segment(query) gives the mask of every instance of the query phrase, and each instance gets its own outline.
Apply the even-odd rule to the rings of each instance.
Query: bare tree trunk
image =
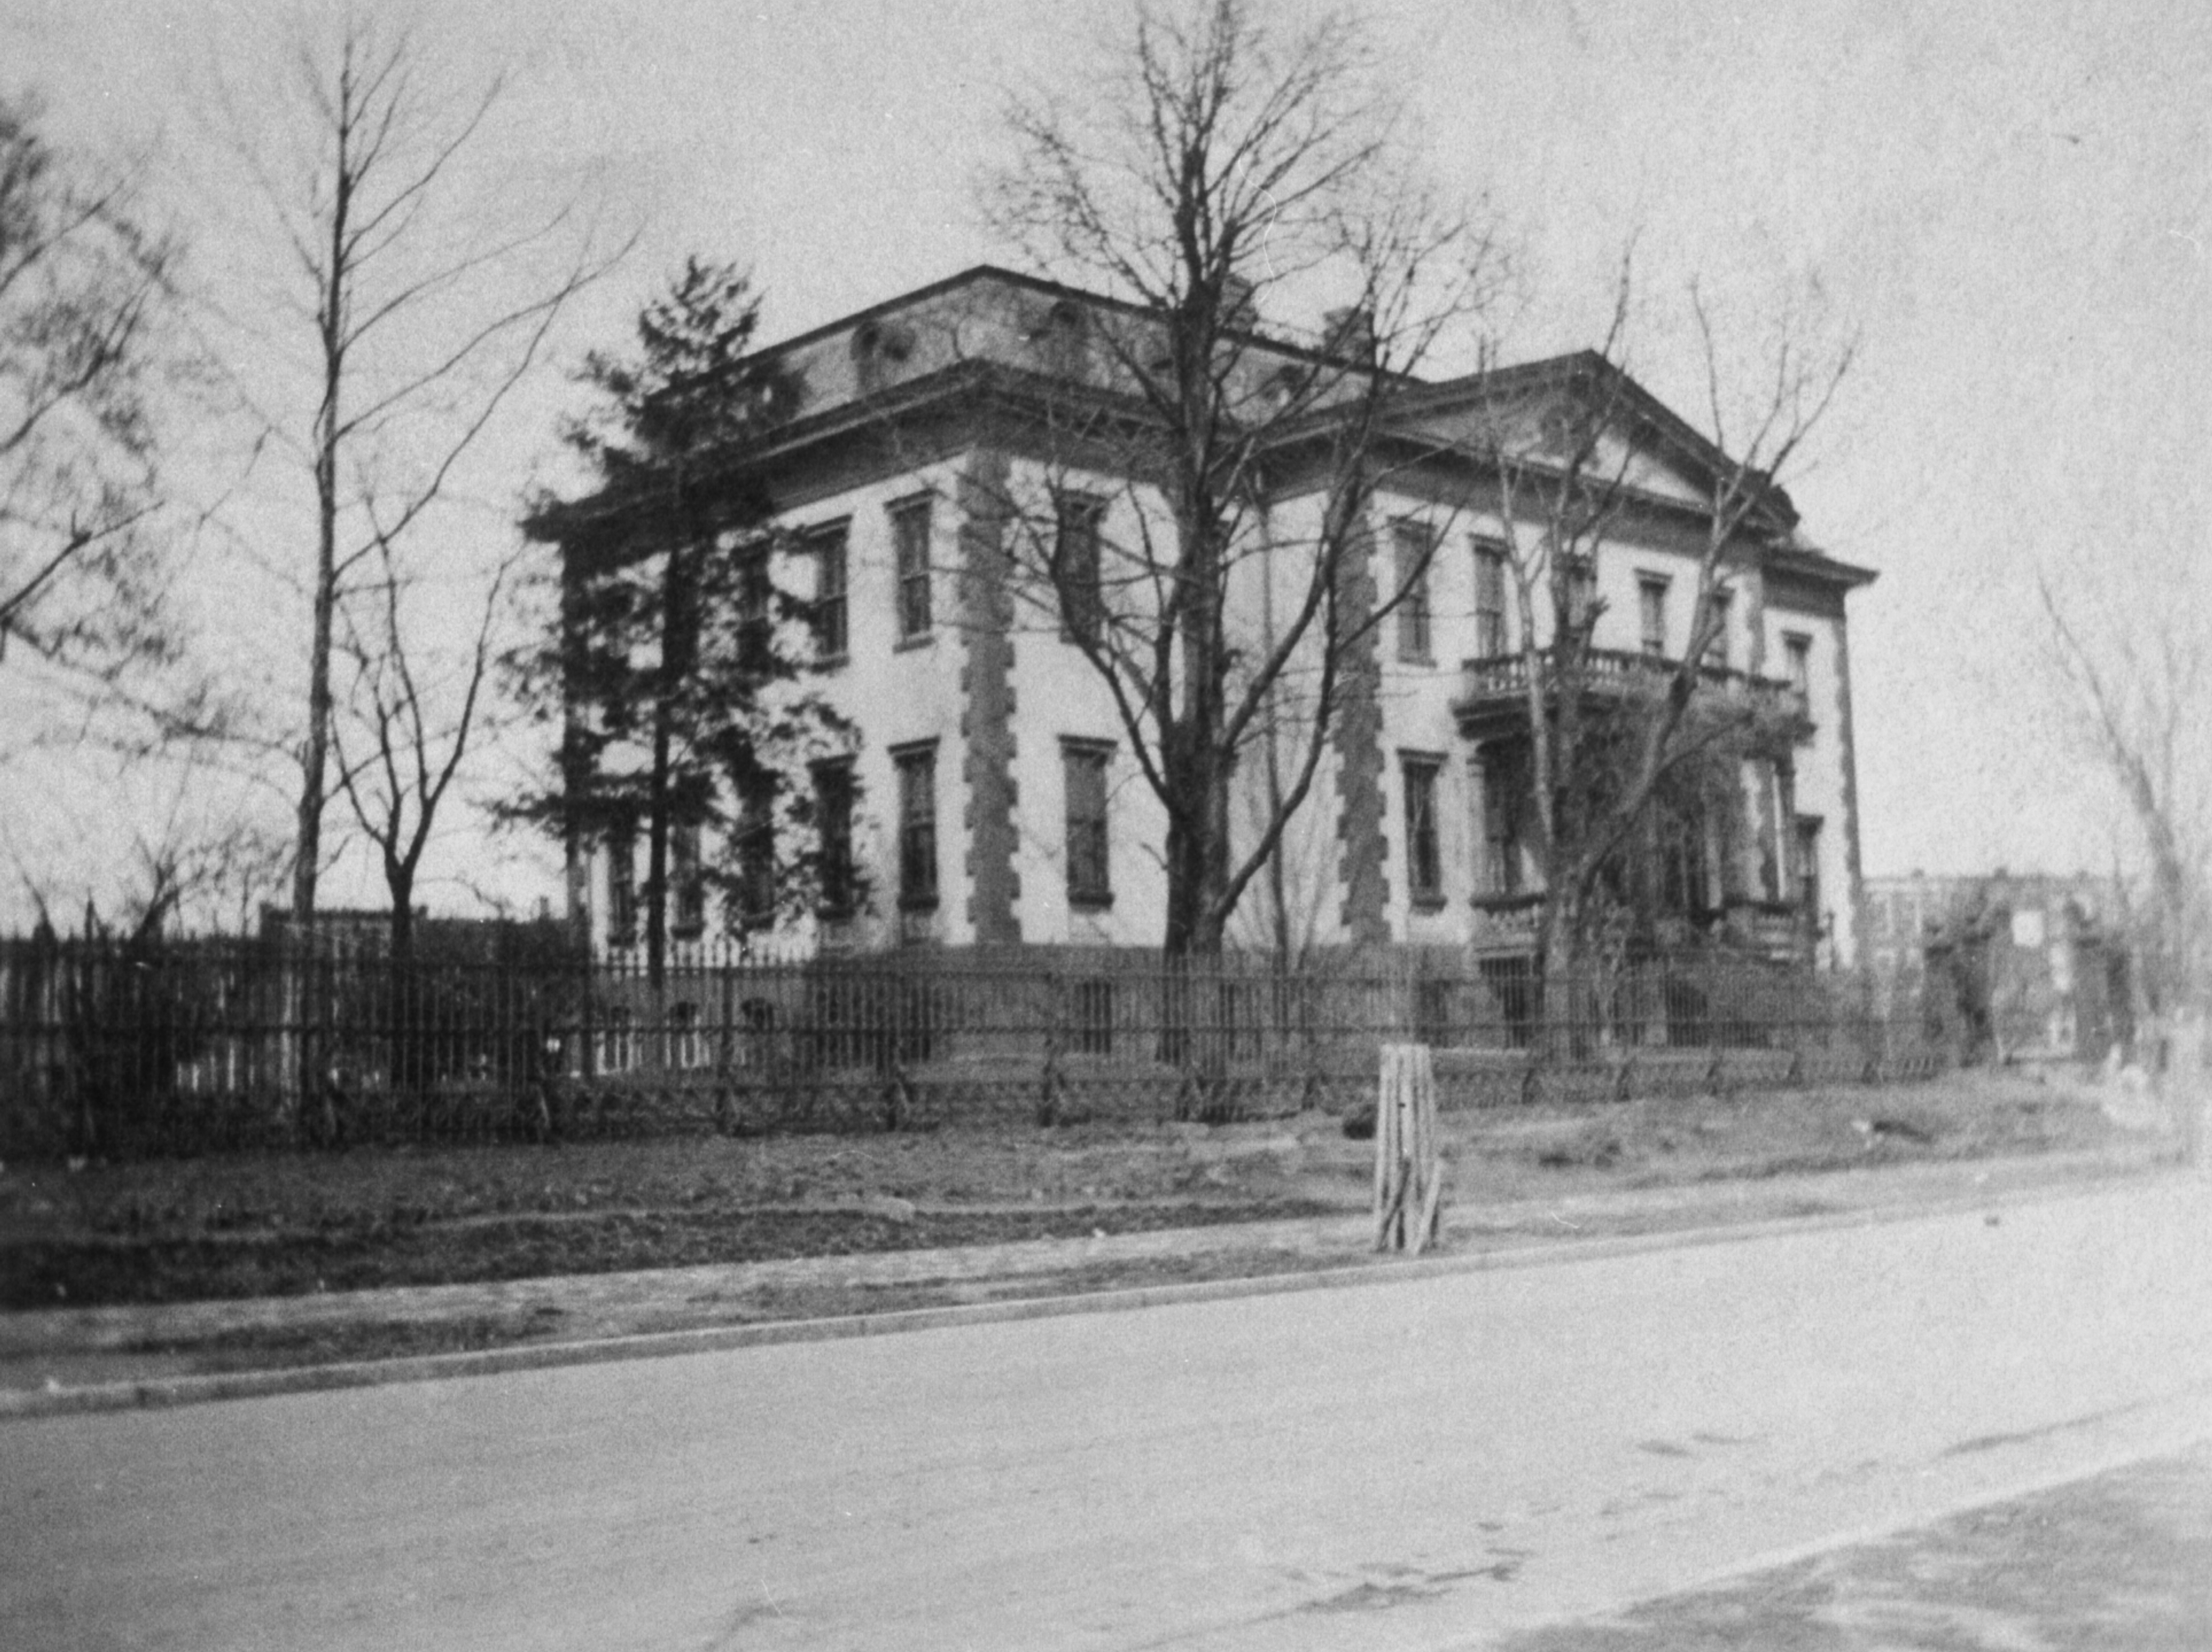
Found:
[[[345,303],[351,270],[349,241],[355,173],[351,154],[351,123],[356,112],[350,54],[341,67],[339,98],[333,110],[336,161],[329,223],[328,261],[322,272],[317,321],[321,353],[322,392],[315,421],[313,472],[317,499],[317,559],[313,595],[307,718],[297,822],[292,910],[297,926],[311,926],[316,907],[332,704],[331,659],[337,578],[337,512],[341,400],[347,349]]]

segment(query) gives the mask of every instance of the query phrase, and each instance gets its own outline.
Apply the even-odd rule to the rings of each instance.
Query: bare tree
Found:
[[[2107,774],[2121,794],[2147,873],[2148,892],[2136,926],[2142,984],[2154,1014],[2202,1004],[2212,971],[2212,912],[2208,912],[2208,872],[2212,872],[2212,744],[2208,744],[2203,711],[2208,669],[2212,669],[2212,629],[2189,579],[2166,586],[2154,601],[2113,600],[2108,569],[2100,565],[2094,576],[2071,581],[2047,568],[2038,572],[2038,592],[2049,627],[2045,659],[2064,696],[2080,749]]]
[[[167,314],[176,243],[147,227],[131,176],[98,177],[57,152],[39,135],[35,105],[0,99],[0,660],[12,639],[52,667],[100,683],[172,654],[175,641],[163,610],[164,576],[159,542],[146,531],[159,497],[151,391],[168,364]]]
[[[124,920],[133,933],[158,934],[173,923],[245,934],[254,907],[279,884],[286,860],[285,845],[236,809],[222,792],[208,792],[202,764],[188,759],[170,780],[169,799],[157,831],[136,833],[133,849],[134,882],[124,898]]]
[[[1703,543],[1696,562],[1686,647],[1674,659],[1611,655],[1593,646],[1603,606],[1595,576],[1601,550],[1630,527],[1638,503],[1631,469],[1666,415],[1634,388],[1623,367],[1633,286],[1624,259],[1605,342],[1535,399],[1507,374],[1478,441],[1498,479],[1500,542],[1517,623],[1514,670],[1522,708],[1528,768],[1517,787],[1540,888],[1535,956],[1538,972],[1562,975],[1602,962],[1590,949],[1620,936],[1634,894],[1618,886],[1623,854],[1652,831],[1733,813],[1745,758],[1754,747],[1787,747],[1795,711],[1714,660],[1727,619],[1731,576],[1791,537],[1796,518],[1780,480],[1831,406],[1857,353],[1855,339],[1828,345],[1783,331],[1744,418],[1731,416],[1745,401],[1728,383],[1712,314],[1694,283],[1686,295],[1702,354],[1711,444],[1704,470]]]
[[[376,848],[391,906],[387,968],[395,1078],[404,1085],[418,1083],[423,1076],[420,1027],[422,988],[415,978],[415,902],[418,874],[453,784],[483,726],[487,677],[496,651],[494,634],[514,554],[495,571],[483,595],[474,639],[450,667],[443,667],[402,617],[410,587],[388,540],[379,539],[375,611],[365,624],[350,604],[345,611],[339,649],[346,666],[347,689],[331,728],[337,782],[362,833]]]
[[[349,607],[337,647],[346,667],[346,690],[331,730],[337,783],[360,829],[375,847],[391,904],[391,957],[396,969],[405,970],[412,958],[414,902],[418,874],[456,778],[483,727],[487,674],[496,653],[495,633],[512,562],[497,568],[483,594],[474,638],[450,667],[443,667],[402,616],[410,585],[388,543],[380,543],[374,612],[365,619]]]
[[[356,11],[327,43],[303,34],[289,78],[265,122],[229,112],[234,147],[246,167],[282,291],[265,325],[255,315],[239,326],[264,363],[306,344],[306,373],[276,388],[245,368],[235,374],[269,440],[307,471],[313,491],[313,570],[301,584],[309,609],[304,726],[295,724],[299,766],[291,902],[295,920],[311,920],[325,855],[323,814],[332,791],[333,653],[356,574],[367,569],[372,594],[384,591],[416,538],[453,499],[459,471],[511,394],[542,359],[553,326],[571,300],[627,249],[601,255],[573,202],[520,219],[465,185],[471,150],[501,100],[499,80],[465,95],[430,77],[431,51],[407,31],[387,31]],[[386,627],[369,623],[356,635],[389,636]],[[298,391],[299,412],[285,412],[286,390]]]
[[[1012,487],[1002,505],[1017,592],[1042,602],[1109,691],[1139,771],[1166,815],[1166,952],[1173,958],[1218,952],[1231,916],[1315,786],[1344,696],[1377,625],[1426,572],[1411,566],[1381,592],[1370,587],[1371,501],[1384,467],[1380,433],[1392,395],[1444,332],[1480,303],[1489,247],[1421,185],[1358,29],[1338,15],[1296,33],[1274,28],[1245,0],[1141,7],[1115,66],[1074,96],[1017,101],[1010,111],[1012,161],[986,183],[995,228],[1046,270],[1124,301],[1079,318],[1088,389],[1061,394],[1047,422],[1056,452],[1040,485]],[[1279,725],[1268,710],[1293,678],[1307,708],[1295,747],[1276,749],[1280,785],[1249,836],[1234,829],[1231,781],[1241,756]],[[1285,305],[1331,312],[1301,346],[1288,346],[1261,325],[1262,311]],[[1251,631],[1241,598],[1266,585],[1279,591],[1269,634]],[[1118,507],[1069,526],[1099,486],[1114,489]]]

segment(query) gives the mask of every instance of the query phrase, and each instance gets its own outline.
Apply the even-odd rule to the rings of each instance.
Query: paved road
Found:
[[[1596,1618],[1540,1628],[1507,1640],[1501,1652],[1740,1652],[1747,1648],[1830,1652],[1900,1648],[1966,1652],[2201,1652],[2212,1644],[2212,1443],[2000,1503]]]
[[[2212,1436],[2212,1193],[2182,1179],[1974,1214],[1322,1292],[137,1413],[42,1419],[0,1427],[0,1619],[14,1644],[42,1647],[986,1648],[1370,1648],[1475,1644],[2085,1473]]]

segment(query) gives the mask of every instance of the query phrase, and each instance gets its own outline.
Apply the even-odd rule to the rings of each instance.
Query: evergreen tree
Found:
[[[748,477],[749,449],[790,404],[787,382],[746,355],[758,322],[758,301],[738,270],[693,258],[668,291],[641,312],[634,354],[592,353],[579,377],[599,399],[564,434],[599,483],[580,500],[541,500],[525,519],[526,531],[561,553],[558,630],[512,660],[520,689],[542,717],[562,719],[560,748],[553,784],[509,805],[508,814],[557,833],[574,856],[603,847],[620,859],[642,839],[647,867],[639,894],[648,963],[657,979],[675,917],[703,916],[706,895],[718,891],[732,929],[793,916],[842,889],[842,831],[835,834],[836,866],[824,866],[814,816],[817,786],[811,770],[850,751],[854,732],[804,682],[813,649],[807,602],[778,586],[768,501]],[[704,838],[725,846],[712,860],[689,852]]]

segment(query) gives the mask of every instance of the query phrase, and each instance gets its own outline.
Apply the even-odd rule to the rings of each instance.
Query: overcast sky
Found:
[[[2038,677],[2033,570],[2042,560],[2089,552],[2116,581],[2191,581],[2208,539],[2208,253],[2212,253],[2212,20],[2193,0],[2038,0],[1934,5],[1835,0],[1744,6],[1693,0],[1373,0],[1363,7],[1401,77],[1442,183],[1482,197],[1525,250],[1533,301],[1504,341],[1523,355],[1596,341],[1621,247],[1635,238],[1646,315],[1631,365],[1655,391],[1700,423],[1701,385],[1672,300],[1693,273],[1746,316],[1761,298],[1819,280],[1833,316],[1863,330],[1864,355],[1792,489],[1815,542],[1881,577],[1853,601],[1851,628],[1865,862],[1870,872],[2106,866],[2113,841],[2110,801],[2064,749]],[[1008,258],[976,222],[973,177],[997,153],[1000,88],[1076,70],[1120,0],[530,4],[488,0],[426,14],[435,70],[463,86],[512,76],[495,161],[526,183],[596,164],[646,230],[637,257],[582,317],[570,343],[617,343],[629,313],[690,251],[749,264],[766,295],[769,336],[799,331],[977,262]],[[252,0],[15,0],[0,17],[0,88],[41,91],[55,136],[110,151],[189,152],[211,61],[243,87],[270,73],[295,9]],[[554,381],[501,451],[519,495],[568,392]],[[41,801],[16,796],[7,809],[20,823]],[[79,822],[97,803],[82,788],[69,800]]]

